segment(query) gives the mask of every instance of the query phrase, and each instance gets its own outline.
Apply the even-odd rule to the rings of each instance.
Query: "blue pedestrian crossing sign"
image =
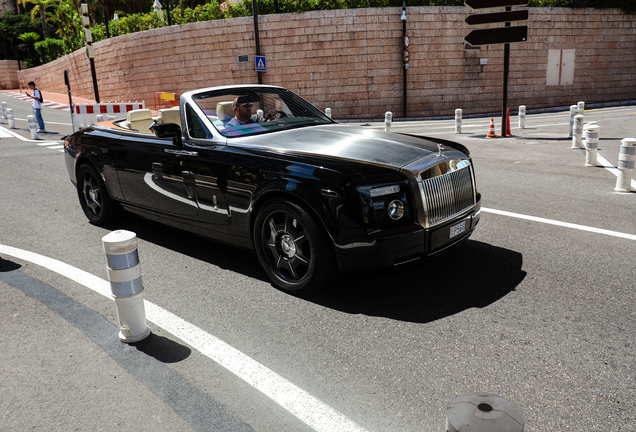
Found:
[[[259,72],[266,72],[267,69],[266,64],[266,60],[265,56],[255,56],[256,71]]]

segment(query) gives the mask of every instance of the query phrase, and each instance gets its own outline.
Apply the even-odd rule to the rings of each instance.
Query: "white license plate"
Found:
[[[455,225],[450,228],[449,238],[452,238],[464,232],[466,228],[466,221],[462,221],[462,222]]]

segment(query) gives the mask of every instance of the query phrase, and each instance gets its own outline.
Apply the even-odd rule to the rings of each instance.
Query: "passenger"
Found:
[[[247,96],[238,96],[233,101],[232,105],[235,116],[225,126],[234,126],[234,127],[257,122],[263,122],[266,120],[257,114],[252,115],[253,99]]]

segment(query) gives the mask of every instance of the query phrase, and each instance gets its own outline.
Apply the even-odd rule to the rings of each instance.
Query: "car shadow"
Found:
[[[361,314],[417,323],[426,323],[444,318],[471,308],[483,308],[499,300],[514,290],[526,276],[526,272],[522,270],[523,259],[520,253],[476,241],[469,241],[446,254],[413,267],[398,271],[370,272],[366,274],[357,273],[343,275],[337,283],[324,290],[305,297],[308,300],[329,308],[352,314]]]
[[[361,314],[417,323],[425,323],[441,319],[471,308],[481,308],[492,304],[516,289],[527,274],[522,269],[523,259],[520,253],[477,241],[469,240],[462,245],[438,257],[415,266],[397,270],[378,270],[340,274],[334,283],[318,292],[297,297],[325,307],[351,314]],[[253,252],[222,244],[128,213],[124,224],[122,219],[113,229],[125,229],[135,232],[138,238],[221,268],[269,283],[269,279],[261,267],[256,256]]]
[[[269,283],[269,279],[261,267],[255,253],[243,249],[204,238],[191,233],[156,222],[128,212],[123,212],[119,220],[106,228],[114,230],[123,229],[134,232],[138,238],[143,240],[215,266]],[[143,266],[143,255],[140,259]]]

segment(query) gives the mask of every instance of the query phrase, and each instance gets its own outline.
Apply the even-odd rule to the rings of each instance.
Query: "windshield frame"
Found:
[[[292,129],[318,125],[335,124],[333,120],[312,104],[293,92],[282,87],[262,85],[240,85],[238,86],[225,86],[206,88],[185,93],[181,96],[191,105],[203,124],[210,128],[213,140],[222,140],[264,134]],[[253,122],[234,126],[226,125],[233,118],[228,118],[227,114],[219,113],[217,109],[217,102],[221,100],[226,106],[225,110],[232,109],[231,105],[226,105],[237,96],[247,97],[254,107],[252,114]],[[284,118],[274,118],[266,122],[263,115],[257,116],[256,112],[261,108],[266,108],[265,98],[276,99],[279,116]],[[208,104],[204,103],[205,99],[212,99]]]

